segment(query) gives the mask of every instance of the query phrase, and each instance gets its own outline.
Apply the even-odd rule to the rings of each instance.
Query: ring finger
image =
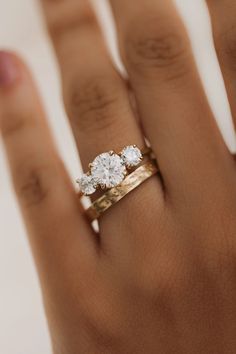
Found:
[[[61,70],[65,105],[80,154],[83,167],[87,171],[88,163],[92,161],[97,154],[112,150],[119,151],[126,145],[135,144],[141,148],[144,148],[144,140],[131,106],[127,86],[113,66],[109,56],[95,16],[87,0],[71,0],[59,2],[43,1],[48,27],[58,58]],[[149,193],[140,186],[138,191],[121,201],[104,215],[100,223],[100,230],[112,231],[112,239],[116,238],[119,243],[121,238],[120,232],[116,225],[128,218],[130,207],[136,205],[138,209],[140,205],[139,199],[147,198],[151,204],[156,195],[155,190],[159,191],[161,187],[156,178],[147,182],[155,188],[149,188]],[[128,236],[123,233],[126,240]],[[114,208],[116,212],[112,213]]]

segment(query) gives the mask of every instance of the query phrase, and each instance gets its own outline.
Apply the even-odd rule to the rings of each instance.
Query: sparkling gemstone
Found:
[[[77,180],[78,183],[80,188],[81,192],[86,195],[90,195],[94,193],[96,191],[96,187],[93,179],[91,175],[83,174],[80,179]]]
[[[120,184],[123,180],[125,176],[126,172],[126,168],[120,156],[114,153],[102,153],[101,155],[97,156],[91,165],[91,173],[96,183],[103,187],[107,188],[111,188],[116,186]]]
[[[123,160],[127,167],[132,167],[136,166],[141,162],[142,158],[142,154],[139,148],[133,145],[132,145],[124,148],[121,154],[121,156]]]

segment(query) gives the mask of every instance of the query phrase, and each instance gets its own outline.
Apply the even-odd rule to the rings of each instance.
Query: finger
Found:
[[[195,190],[193,182],[200,186],[206,178],[210,180],[217,173],[222,173],[222,165],[231,166],[231,161],[227,150],[217,128],[202,88],[193,58],[189,41],[186,31],[171,1],[139,0],[140,1],[110,0],[116,20],[122,57],[128,73],[136,98],[145,133],[156,153],[165,184],[169,190],[183,194],[188,187],[188,193]],[[201,175],[200,171],[205,171]]]
[[[132,110],[129,97],[129,92],[126,85],[111,63],[107,50],[94,14],[87,0],[70,0],[57,2],[42,0],[48,27],[59,61],[61,72],[65,105],[75,137],[84,169],[88,168],[88,163],[92,162],[95,156],[105,151],[120,151],[126,145],[135,144],[141,148],[144,146],[143,137]],[[150,209],[155,199],[162,201],[161,186],[157,179],[153,178],[140,187],[109,210],[99,219],[99,224],[102,243],[101,247],[109,253],[113,250],[128,248],[127,244],[132,243],[127,230],[121,232],[121,225],[130,219],[131,215],[137,215],[143,200],[147,200],[145,211]]]
[[[236,102],[235,98],[236,92],[236,59],[235,61],[236,53],[236,30],[235,21],[236,5],[235,1],[231,0],[213,1],[215,0],[207,0],[208,5],[212,21],[215,46],[224,78],[227,91],[231,108],[233,118],[236,125]]]
[[[4,52],[0,52],[0,127],[8,158],[14,186],[28,231],[35,259],[43,279],[52,282],[52,273],[58,281],[58,272],[63,275],[68,264],[74,261],[81,269],[82,274],[85,273],[85,268],[92,265],[92,260],[95,259],[96,245],[92,231],[82,216],[76,195],[70,183],[67,175],[54,147],[37,94],[29,73],[21,61],[14,55]]]
[[[125,84],[114,68],[109,57],[103,38],[94,14],[87,0],[73,0],[56,2],[42,1],[49,31],[58,57],[61,71],[65,104],[75,137],[84,169],[87,170],[89,164],[98,153],[111,150],[120,151],[125,145],[132,144],[143,145],[143,139],[131,108],[128,91]]]

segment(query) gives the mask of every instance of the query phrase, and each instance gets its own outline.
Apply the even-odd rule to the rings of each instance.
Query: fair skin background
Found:
[[[108,211],[99,221],[100,231],[96,234],[84,216],[79,200],[54,146],[40,101],[29,71],[16,55],[0,52],[0,125],[16,192],[26,225],[42,288],[45,307],[55,354],[184,354],[236,354],[236,165],[220,135],[200,82],[185,29],[171,0],[110,0],[116,24],[121,56],[129,78],[125,81],[113,66],[93,12],[87,0],[41,0],[45,17],[61,70],[64,101],[84,169],[97,154],[113,149],[118,151],[129,143],[144,146],[144,135],[148,138],[157,157],[162,177],[153,177]],[[236,121],[236,28],[235,24],[236,0],[208,0],[212,22],[216,48],[223,73],[233,116]],[[133,110],[128,85],[134,94],[138,115]]]

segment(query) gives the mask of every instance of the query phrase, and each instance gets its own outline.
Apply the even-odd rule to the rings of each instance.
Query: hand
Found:
[[[140,123],[135,117],[126,84],[112,65],[96,20],[87,0],[42,1],[49,30],[60,64],[65,105],[85,171],[96,155],[104,151],[119,150],[129,144],[144,146],[144,135],[148,138],[158,160],[162,178],[154,176],[105,213],[99,221],[99,234],[95,233],[83,214],[79,200],[54,147],[39,99],[28,71],[20,59],[12,54],[0,52],[0,108],[1,130],[9,161],[15,188],[26,224],[42,287],[46,311],[55,354],[158,354],[201,354],[232,354],[236,352],[236,169],[234,160],[227,149],[219,132],[203,91],[193,58],[185,29],[171,1],[139,0],[110,0],[117,26],[121,53],[136,101]],[[208,1],[212,15],[217,49],[229,95],[233,114],[236,118],[235,93],[235,37],[234,15],[236,4],[234,0]]]

